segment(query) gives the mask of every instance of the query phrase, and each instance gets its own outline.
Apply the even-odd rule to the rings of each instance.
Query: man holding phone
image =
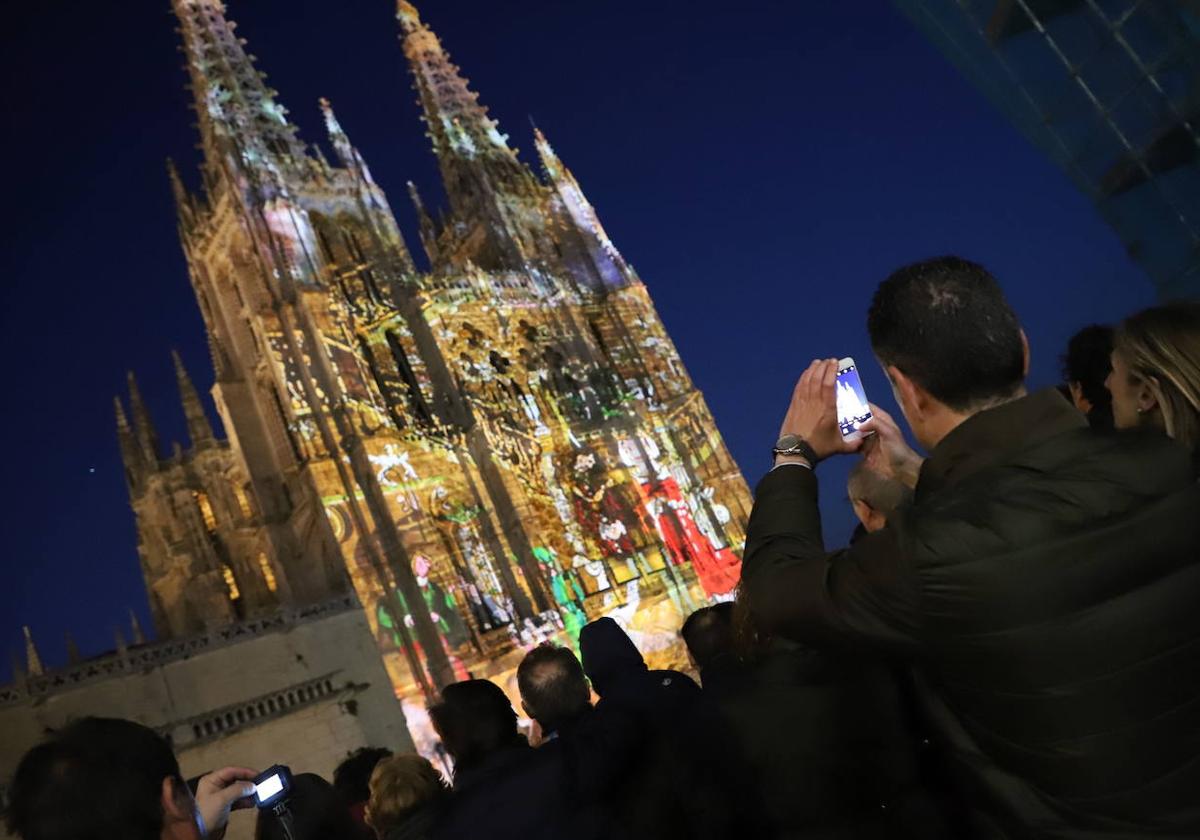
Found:
[[[809,643],[838,643],[843,650],[887,654],[916,664],[922,711],[942,744],[968,810],[971,837],[1200,837],[1200,614],[1200,492],[1185,450],[1163,437],[1100,437],[1055,390],[1025,393],[1029,349],[1015,316],[991,274],[974,263],[948,256],[900,269],[879,286],[867,317],[871,342],[911,430],[929,458],[911,450],[893,419],[875,406],[858,439],[843,437],[837,411],[838,360],[814,360],[796,386],[775,448],[776,464],[759,485],[748,530],[742,580],[755,620],[767,631]],[[823,545],[814,470],[823,458],[861,450],[871,470],[915,488],[914,501],[891,516],[885,528],[830,554]]]

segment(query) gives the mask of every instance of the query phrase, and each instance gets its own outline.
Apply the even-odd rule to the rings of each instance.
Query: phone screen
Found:
[[[836,381],[837,411],[841,434],[845,437],[858,433],[858,427],[872,416],[865,393],[856,366],[852,364],[839,370]]]
[[[268,800],[279,793],[283,790],[283,781],[278,773],[270,776],[256,785],[256,793],[257,799],[260,804]]]

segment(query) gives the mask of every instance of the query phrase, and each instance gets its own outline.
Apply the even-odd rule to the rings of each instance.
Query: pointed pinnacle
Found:
[[[199,446],[212,440],[214,435],[198,393],[177,351],[172,348],[171,353],[179,391],[192,446]]]
[[[129,432],[130,428],[123,404],[119,396],[113,395],[114,404],[117,427],[120,432]]]
[[[150,417],[140,393],[135,376],[131,370],[127,374],[127,380],[130,397],[130,404],[133,417],[133,430],[143,455],[150,464],[156,464],[158,457],[158,444],[155,430]]]
[[[131,626],[132,637],[135,644],[144,644],[146,639],[136,612],[131,608],[129,608],[129,614]]]
[[[39,676],[44,674],[44,668],[39,654],[33,641],[30,627],[26,625],[23,629],[26,656],[27,672],[30,676]]]

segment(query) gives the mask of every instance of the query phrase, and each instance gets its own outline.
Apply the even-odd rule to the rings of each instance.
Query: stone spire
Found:
[[[172,349],[171,353],[183,409],[192,446],[197,449],[205,448],[214,444],[215,436],[197,391],[177,351]]]
[[[127,380],[130,397],[130,404],[133,417],[133,434],[138,446],[144,463],[152,468],[157,466],[159,449],[157,435],[151,419],[143,401],[133,371],[128,371]]]
[[[144,465],[143,458],[133,431],[130,426],[120,396],[114,396],[114,405],[118,437],[121,455],[126,471],[127,482],[131,492],[139,479]]]
[[[132,638],[134,644],[146,644],[146,638],[137,615],[131,607],[129,611]]]
[[[585,267],[589,279],[584,282],[593,287],[597,279],[601,288],[609,288],[627,285],[633,278],[633,273],[607,235],[595,211],[574,176],[561,160],[541,130],[534,126],[535,147],[542,165],[546,181],[556,194],[566,215],[568,224],[577,231],[583,241],[590,265]]]
[[[31,676],[39,676],[44,674],[45,670],[43,666],[42,661],[33,640],[30,627],[26,625],[23,629],[25,648],[26,672]]]
[[[180,227],[186,231],[194,225],[195,219],[195,202],[183,183],[176,166],[171,158],[167,158],[166,165]]]
[[[337,118],[328,99],[321,97],[318,101],[323,115],[328,135],[340,162],[344,167],[352,169],[359,165],[360,157],[348,137]]]
[[[479,104],[477,95],[443,49],[438,38],[421,20],[415,7],[406,0],[398,0],[397,9],[403,51],[409,63],[424,114],[424,119],[437,156],[446,192],[455,215],[461,218],[470,218],[490,193],[530,193],[536,186],[530,172],[518,159],[494,120],[487,117],[487,108]]]
[[[432,219],[426,209],[416,186],[412,181],[407,181],[407,188],[418,218],[422,245],[431,264],[435,264],[438,260],[437,237],[437,229]]]
[[[276,92],[265,84],[265,77],[254,67],[253,58],[243,50],[243,40],[233,34],[237,24],[226,19],[221,0],[172,0],[173,10],[178,19],[210,183],[213,176],[219,177],[225,165],[239,169],[259,185],[277,183],[283,173],[301,171],[307,164],[303,145],[296,137],[296,129],[286,119],[287,111],[275,100]]]

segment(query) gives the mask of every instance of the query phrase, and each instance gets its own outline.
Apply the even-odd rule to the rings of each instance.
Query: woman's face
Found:
[[[1114,350],[1111,356],[1111,371],[1106,380],[1105,384],[1111,395],[1114,424],[1117,429],[1126,429],[1138,426],[1142,421],[1143,415],[1153,404],[1153,398],[1147,385],[1141,377],[1132,376],[1128,366],[1120,354]],[[1143,408],[1141,413],[1137,410]]]

